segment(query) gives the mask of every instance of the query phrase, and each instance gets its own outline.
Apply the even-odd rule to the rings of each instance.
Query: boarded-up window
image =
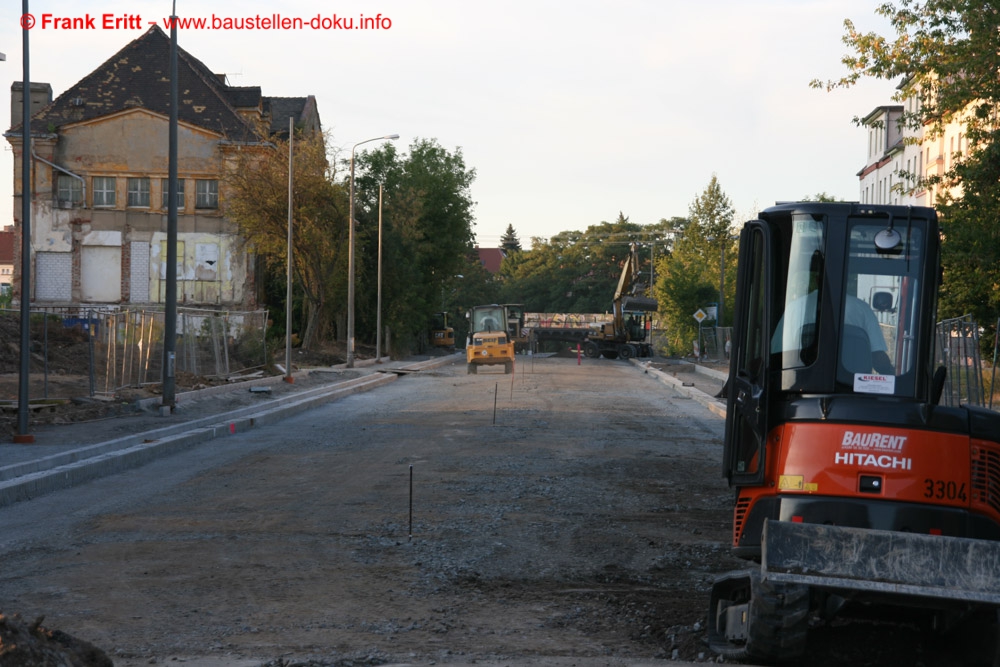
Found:
[[[131,260],[130,273],[130,301],[134,303],[148,302],[150,298],[150,246],[148,242],[140,241],[132,241],[130,255]]]
[[[165,302],[166,298],[167,256],[167,251],[168,245],[166,241],[161,241],[160,244],[158,293],[157,298],[157,302]],[[184,277],[184,258],[185,250],[183,241],[178,241],[176,245],[177,250],[176,269],[176,275],[178,287],[178,292],[177,296],[178,300],[182,302],[185,300],[182,288]]]
[[[204,281],[214,281],[218,280],[219,247],[218,244],[206,243],[196,243],[195,268],[195,280]]]
[[[36,269],[35,284],[35,291],[36,299],[40,301],[70,301],[72,297],[72,255],[68,252],[59,253],[53,252],[38,252],[35,256]]]
[[[176,266],[176,275],[178,280],[184,280],[184,242],[179,240],[176,244],[177,251]],[[159,278],[164,281],[167,277],[167,252],[168,246],[166,241],[160,241],[160,263]]]
[[[121,246],[82,246],[81,251],[81,260],[80,272],[81,301],[88,302],[115,303],[121,301]]]

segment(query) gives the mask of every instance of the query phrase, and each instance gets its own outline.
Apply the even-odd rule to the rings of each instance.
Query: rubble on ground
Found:
[[[102,650],[85,641],[58,630],[51,630],[41,625],[44,617],[40,617],[28,624],[18,614],[8,615],[0,613],[0,664],[4,667],[113,667],[113,662]]]

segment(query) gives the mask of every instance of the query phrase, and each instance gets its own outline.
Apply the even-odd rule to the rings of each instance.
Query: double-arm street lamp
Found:
[[[349,245],[348,290],[347,352],[346,368],[354,368],[355,316],[355,250],[354,231],[355,227],[354,204],[354,175],[355,149],[359,146],[369,142],[383,140],[394,140],[399,138],[398,133],[374,138],[356,143],[352,148],[350,166],[349,217]]]

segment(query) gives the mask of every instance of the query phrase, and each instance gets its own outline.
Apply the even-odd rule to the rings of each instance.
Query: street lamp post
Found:
[[[728,234],[725,234],[718,237],[712,236],[705,237],[707,241],[712,242],[716,240],[720,240],[720,276],[719,299],[716,314],[716,337],[719,354],[723,353],[724,347],[722,324],[724,300],[725,278],[725,251],[727,242],[739,238]]]
[[[725,266],[725,246],[727,237],[723,236],[720,246],[720,295],[717,313],[717,327],[723,327],[722,322],[724,298],[724,290],[725,278],[724,274]]]
[[[725,255],[726,243],[731,240],[738,238],[727,234],[719,237],[711,236],[705,237],[707,241],[712,242],[716,240],[720,240],[720,278],[719,301],[716,316],[716,327],[722,327],[725,277]]]
[[[289,115],[288,183],[287,239],[286,286],[286,325],[285,358],[286,370],[284,381],[290,383],[295,382],[292,375],[291,354],[292,318],[293,293],[292,289],[293,271],[293,178],[294,171],[293,166],[294,117]]]
[[[355,251],[354,230],[355,226],[354,205],[354,173],[355,153],[356,147],[372,141],[385,140],[394,140],[399,138],[399,134],[393,134],[361,141],[352,146],[350,167],[349,210],[349,245],[348,290],[347,352],[346,368],[354,368],[355,316]]]
[[[376,326],[377,330],[376,335],[376,363],[381,363],[382,349],[382,238],[383,224],[382,213],[383,191],[383,184],[380,184],[379,189],[378,218],[378,242],[377,265],[377,311]]]

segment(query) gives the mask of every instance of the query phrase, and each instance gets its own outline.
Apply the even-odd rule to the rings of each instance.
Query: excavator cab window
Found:
[[[916,370],[915,365],[922,283],[924,222],[910,220],[894,225],[895,245],[881,248],[877,238],[887,230],[886,222],[875,220],[853,220],[849,223],[844,292],[841,306],[842,332],[837,378],[838,385],[850,387],[852,392],[909,396],[914,396]]]
[[[922,320],[925,265],[934,258],[926,258],[927,219],[865,213],[832,218],[817,211],[796,211],[776,220],[778,254],[774,312],[778,316],[770,342],[771,365],[782,372],[782,390],[800,392],[875,394],[914,397],[918,386],[916,362]]]
[[[791,370],[811,365],[817,359],[819,339],[818,334],[822,307],[826,235],[826,221],[811,215],[798,214],[792,217],[792,231],[789,242],[787,279],[785,284],[784,309],[771,340],[771,354],[780,354],[780,367],[784,370]]]

